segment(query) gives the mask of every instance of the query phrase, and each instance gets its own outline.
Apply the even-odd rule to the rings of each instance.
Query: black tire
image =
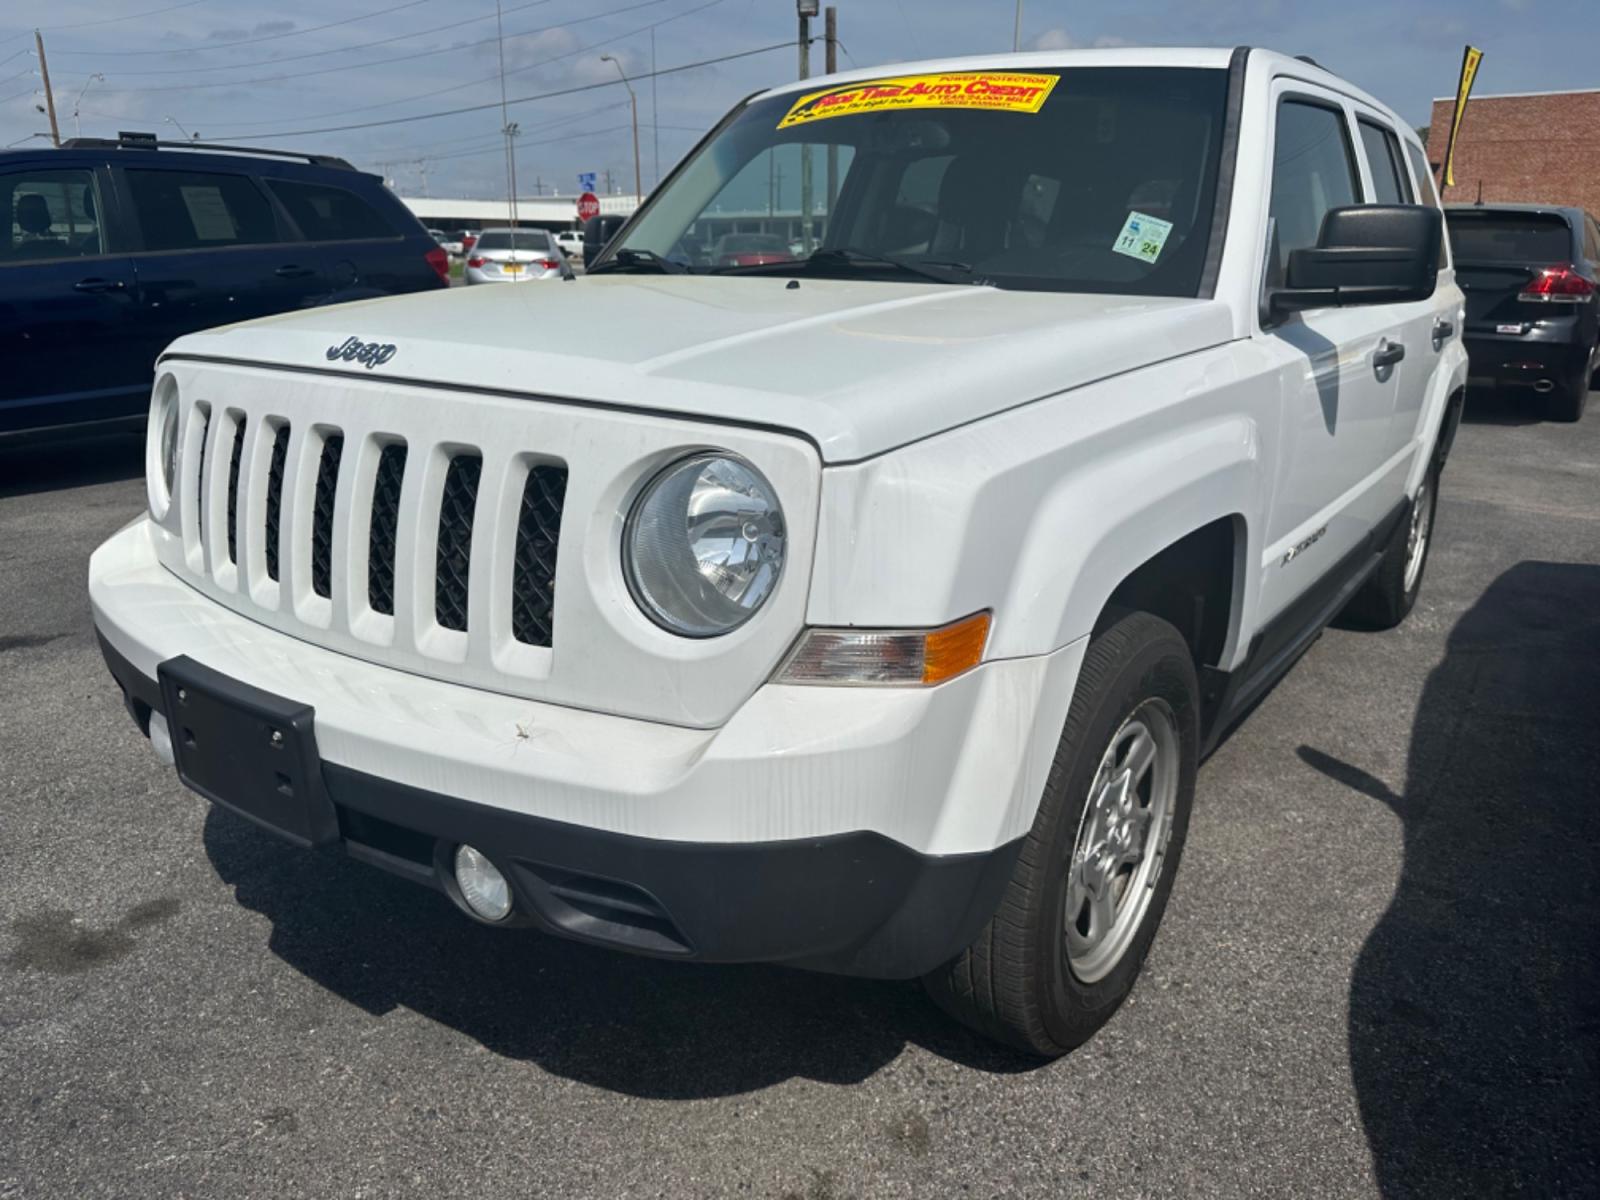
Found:
[[[1584,414],[1591,381],[1589,370],[1585,367],[1577,376],[1559,385],[1545,397],[1545,409],[1548,419],[1559,422],[1570,423],[1580,421]]]
[[[1037,1056],[1056,1057],[1082,1044],[1113,1015],[1132,987],[1157,931],[1181,857],[1192,803],[1199,744],[1198,686],[1189,646],[1173,626],[1147,613],[1121,613],[1090,641],[1039,808],[999,908],[980,937],[954,960],[924,978],[938,1004],[959,1020],[990,1037]],[[1165,703],[1176,727],[1176,782],[1169,835],[1152,879],[1150,902],[1120,958],[1094,984],[1079,981],[1067,959],[1065,910],[1068,870],[1092,784],[1109,746],[1132,714],[1151,701]]]
[[[1378,568],[1351,600],[1339,619],[1342,625],[1352,624],[1375,630],[1391,629],[1403,622],[1415,606],[1425,574],[1432,543],[1441,465],[1436,461],[1424,478],[1424,486],[1412,500],[1389,540]],[[1421,562],[1408,588],[1406,576],[1410,553],[1410,536],[1419,501],[1426,506],[1422,529]]]

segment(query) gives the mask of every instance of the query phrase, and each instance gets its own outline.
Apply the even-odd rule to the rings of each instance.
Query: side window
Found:
[[[1340,109],[1309,101],[1286,99],[1280,103],[1276,132],[1270,208],[1275,240],[1271,252],[1271,284],[1281,283],[1283,266],[1292,250],[1316,246],[1324,216],[1330,209],[1359,203],[1359,190],[1346,120]]]
[[[1597,228],[1593,218],[1585,214],[1584,220],[1585,230],[1585,256],[1592,263],[1600,263],[1600,232]]]
[[[267,178],[266,185],[286,207],[295,223],[307,239],[315,241],[332,240],[365,240],[398,237],[395,227],[366,200],[352,192],[335,186]]]
[[[6,214],[4,229],[5,241],[0,256],[6,263],[95,256],[103,253],[93,172],[86,170],[59,170],[31,169],[0,175],[0,211]]]
[[[1375,189],[1374,203],[1393,205],[1414,203],[1406,171],[1400,160],[1398,143],[1393,133],[1374,123],[1363,119],[1357,123]]]
[[[125,175],[146,250],[165,251],[270,243],[278,241],[270,203],[247,176],[221,173],[139,169],[128,169]]]
[[[1431,206],[1436,208],[1440,207],[1434,181],[1432,169],[1423,152],[1417,145],[1409,142],[1404,146],[1417,182],[1418,192],[1418,203]],[[1442,270],[1451,262],[1447,237],[1443,229],[1441,232],[1439,262]]]

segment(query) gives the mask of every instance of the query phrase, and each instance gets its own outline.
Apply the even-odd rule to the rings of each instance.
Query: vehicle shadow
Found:
[[[1528,387],[1491,387],[1479,385],[1467,389],[1462,411],[1462,422],[1469,424],[1516,426],[1539,424],[1546,421],[1544,398]]]
[[[1348,1018],[1350,1057],[1359,1106],[1384,1197],[1591,1194],[1600,1170],[1600,781],[1600,566],[1527,561],[1502,574],[1452,629],[1445,658],[1429,676],[1415,717],[1404,792],[1315,748],[1300,747],[1301,759],[1362,796],[1389,805],[1404,825],[1404,862],[1393,900],[1362,948],[1353,971]]]
[[[145,442],[142,434],[121,433],[39,445],[0,446],[0,498],[138,478],[143,475]]]
[[[234,887],[237,900],[271,920],[270,950],[297,971],[374,1016],[404,1007],[465,1034],[496,1054],[532,1062],[564,1078],[642,1098],[687,1099],[741,1095],[797,1077],[838,1084],[859,1083],[894,1060],[909,1041],[971,1067],[1002,1074],[1033,1069],[1040,1063],[991,1044],[945,1018],[915,983],[867,981],[767,966],[715,966],[635,957],[522,929],[495,930],[467,920],[444,896],[344,857],[337,851],[307,855],[224,810],[211,809],[204,827],[204,847],[220,878]]]

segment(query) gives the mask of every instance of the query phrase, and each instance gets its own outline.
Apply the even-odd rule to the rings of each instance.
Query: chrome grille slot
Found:
[[[515,640],[532,646],[551,647],[553,638],[553,612],[557,553],[567,480],[566,466],[540,465],[530,468],[522,491],[513,560],[512,630]]]
[[[343,433],[331,433],[324,440],[320,457],[313,502],[311,547],[311,568],[313,588],[317,595],[328,599],[332,593],[332,564],[334,517],[334,505],[344,440]]]
[[[456,454],[449,462],[440,503],[435,580],[435,617],[441,628],[465,632],[468,627],[469,577],[472,534],[482,463],[478,454]]]
[[[228,558],[231,563],[237,563],[237,509],[240,467],[246,432],[246,418],[240,416],[235,425],[229,470],[227,500],[227,540]]]
[[[279,579],[279,542],[281,525],[283,485],[291,429],[288,423],[280,423],[276,428],[268,470],[265,505],[264,542],[265,566],[268,578],[276,583]]]
[[[400,498],[407,457],[407,445],[402,442],[390,442],[383,447],[378,462],[374,484],[369,530],[368,581],[368,601],[374,612],[392,616],[394,612],[396,555]]]

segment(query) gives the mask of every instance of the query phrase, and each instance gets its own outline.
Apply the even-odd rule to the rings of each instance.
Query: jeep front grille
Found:
[[[241,414],[230,405],[225,422],[205,418],[192,485],[202,490],[190,546],[200,561],[227,562],[233,571],[233,591],[269,598],[268,606],[289,612],[310,629],[333,627],[333,608],[343,607],[342,627],[361,630],[376,645],[395,642],[394,624],[402,613],[413,623],[408,641],[433,645],[428,629],[457,637],[473,633],[478,554],[492,540],[501,546],[505,565],[496,571],[498,636],[523,647],[552,649],[557,561],[568,474],[567,465],[527,452],[514,455],[509,471],[503,465],[489,484],[482,451],[447,441],[417,447],[407,436],[380,428],[357,434],[324,424],[300,426],[274,412]],[[226,512],[226,537],[206,544],[199,517]],[[202,467],[208,452],[228,468],[206,476]],[[366,555],[351,554],[356,537]]]

